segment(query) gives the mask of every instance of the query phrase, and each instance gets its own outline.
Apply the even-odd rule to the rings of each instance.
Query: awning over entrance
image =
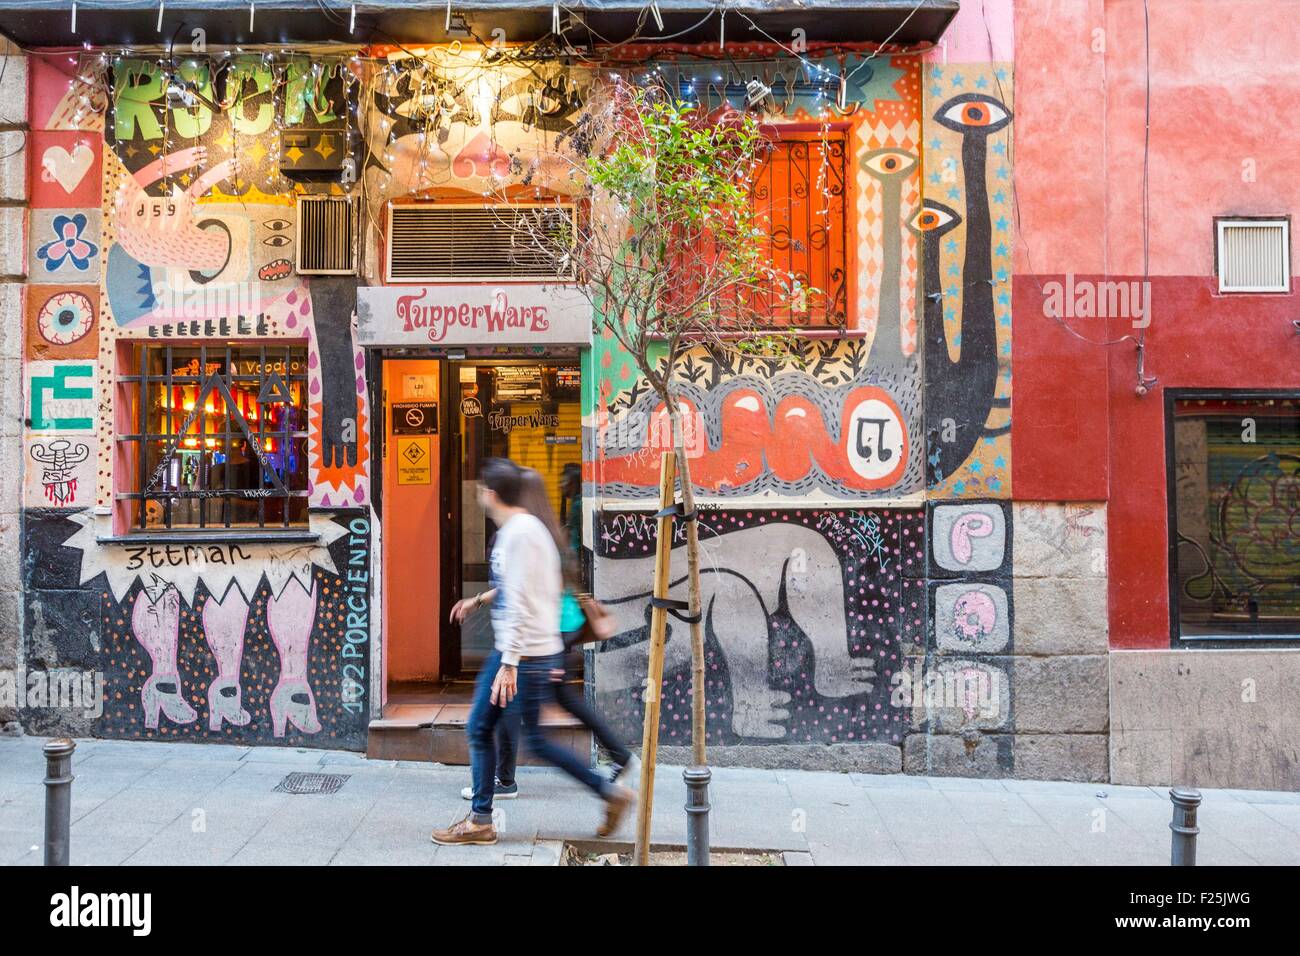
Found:
[[[355,44],[434,43],[478,37],[488,41],[501,29],[508,43],[534,41],[554,33],[554,4],[549,0],[452,0],[453,22],[448,32],[447,0],[406,0],[394,3],[352,2],[348,0],[191,0],[166,0],[159,29],[159,0],[80,0],[76,5],[75,30],[71,0],[0,0],[0,32],[22,46],[115,45],[165,45],[176,35],[188,46],[193,29],[202,29],[211,45],[336,41]],[[959,0],[732,0],[726,4],[726,37],[731,42],[752,42],[773,39],[789,43],[794,31],[802,29],[808,42],[893,42],[905,45],[938,40],[959,9]],[[569,43],[621,44],[628,41],[689,43],[718,41],[723,24],[717,0],[656,0],[664,28],[648,15],[648,0],[562,0],[562,30]]]
[[[358,288],[357,342],[364,346],[501,346],[588,345],[591,340],[591,306],[584,294],[570,285],[520,283],[505,285],[370,286]]]

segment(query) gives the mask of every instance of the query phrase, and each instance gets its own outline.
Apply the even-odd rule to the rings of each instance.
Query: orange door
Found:
[[[383,563],[387,684],[436,681],[440,676],[441,573],[440,536],[440,437],[438,430],[441,364],[434,360],[389,359],[384,362],[385,441],[383,491]]]

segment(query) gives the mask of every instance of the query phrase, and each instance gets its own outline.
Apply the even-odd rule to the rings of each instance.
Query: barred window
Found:
[[[117,448],[118,506],[128,510],[127,522],[134,531],[303,527],[307,522],[308,488],[307,447],[307,349],[301,345],[248,346],[214,343],[191,346],[124,345],[124,374],[117,376],[119,429]]]
[[[802,295],[770,295],[765,302],[770,326],[818,327],[842,325],[847,318],[847,246],[846,177],[847,131],[839,128],[807,132],[776,127],[766,148],[764,161],[755,179],[753,198],[759,221],[767,233],[767,254],[775,269],[793,276],[799,287],[812,291]]]

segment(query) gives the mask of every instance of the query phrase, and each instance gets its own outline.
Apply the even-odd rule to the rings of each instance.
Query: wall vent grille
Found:
[[[299,196],[298,201],[297,272],[305,275],[356,274],[356,205],[350,197],[328,196]]]
[[[572,205],[552,204],[396,204],[389,206],[387,272],[388,282],[423,282],[548,280],[571,281],[574,277],[573,262],[565,252],[572,247],[575,234],[575,210]]]
[[[1290,260],[1289,221],[1284,219],[1218,219],[1217,224],[1216,262],[1220,292],[1290,292]]]

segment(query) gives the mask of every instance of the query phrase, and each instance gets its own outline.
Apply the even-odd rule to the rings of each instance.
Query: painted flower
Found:
[[[71,216],[59,215],[54,217],[52,225],[56,238],[42,246],[37,253],[38,258],[45,260],[45,268],[47,272],[52,272],[59,268],[65,258],[70,259],[73,266],[80,271],[88,271],[91,258],[98,254],[98,248],[96,244],[81,236],[87,224],[87,216],[81,212]]]

